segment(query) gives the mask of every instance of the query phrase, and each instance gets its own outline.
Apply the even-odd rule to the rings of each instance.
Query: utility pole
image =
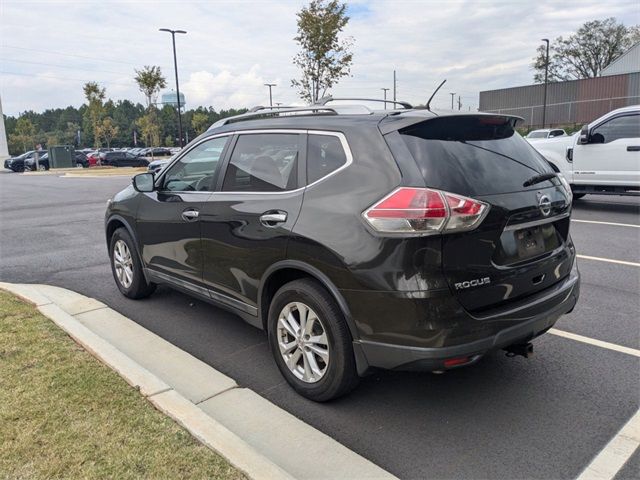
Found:
[[[274,83],[265,83],[264,85],[268,87],[269,91],[269,97],[270,107],[274,106],[273,105],[272,96],[272,87],[276,86],[276,84]]]
[[[396,95],[397,93],[397,87],[396,74],[396,70],[394,70],[393,73],[393,97],[394,103],[397,99]]]
[[[451,108],[453,111],[454,107],[454,97],[456,93],[454,92],[450,92],[451,98]]]
[[[387,90],[388,92],[389,88],[381,88],[382,91],[383,89],[384,95],[384,101],[385,99],[384,106],[385,111],[387,108],[387,101],[386,103],[387,97]]]
[[[458,109],[460,112],[462,105],[461,98],[459,94],[458,99]]]
[[[182,127],[180,97],[178,75],[177,62],[175,42],[175,34],[186,34],[187,32],[183,30],[173,30],[165,28],[161,28],[160,31],[171,33],[172,37],[173,52],[174,60],[174,65],[176,85],[177,101],[178,124],[179,130],[179,147],[183,148]]]
[[[544,89],[543,111],[542,122],[542,128],[545,128],[546,120],[546,114],[547,94],[548,78],[549,56],[549,39],[542,39],[543,42],[546,42],[546,53],[545,66]]]

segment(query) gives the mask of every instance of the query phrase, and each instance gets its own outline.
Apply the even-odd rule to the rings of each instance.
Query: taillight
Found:
[[[376,231],[386,233],[413,233],[425,235],[446,232],[466,231],[475,228],[482,220],[488,211],[489,206],[483,202],[447,192],[423,188],[400,187],[365,211],[363,215],[366,220]]]

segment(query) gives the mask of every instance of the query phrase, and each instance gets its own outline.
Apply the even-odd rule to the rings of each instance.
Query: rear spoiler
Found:
[[[383,135],[426,121],[437,118],[448,117],[488,117],[501,118],[505,120],[512,120],[514,128],[519,124],[524,122],[524,118],[513,115],[477,112],[463,112],[451,113],[448,111],[434,111],[415,109],[408,112],[400,112],[389,115],[383,118],[378,125],[380,130]]]

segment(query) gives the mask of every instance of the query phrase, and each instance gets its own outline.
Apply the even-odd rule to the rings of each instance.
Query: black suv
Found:
[[[573,310],[579,295],[579,275],[570,234],[571,192],[564,180],[514,129],[518,118],[504,115],[432,111],[404,105],[396,110],[372,111],[364,107],[321,104],[302,108],[265,109],[222,120],[192,142],[158,175],[143,173],[110,201],[106,214],[106,236],[114,277],[121,292],[132,299],[150,295],[161,282],[233,311],[254,326],[265,329],[277,366],[293,388],[308,398],[323,402],[349,391],[372,368],[442,371],[475,363],[488,352],[499,349],[526,356],[532,347],[529,341],[550,329],[560,316]]]
[[[129,152],[121,151],[107,151],[99,154],[101,165],[105,166],[124,167],[122,166],[142,167],[146,167],[149,162],[143,158],[137,156]]]

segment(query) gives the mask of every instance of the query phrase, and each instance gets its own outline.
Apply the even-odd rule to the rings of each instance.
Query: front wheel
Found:
[[[357,385],[359,379],[356,369],[351,336],[342,313],[332,296],[316,281],[309,279],[292,281],[282,287],[276,292],[269,309],[268,326],[269,344],[279,370],[291,386],[300,394],[309,399],[320,402],[331,400],[349,392]]]
[[[109,249],[112,271],[116,284],[123,295],[133,299],[138,299],[146,297],[150,295],[155,291],[156,285],[146,281],[140,260],[135,249],[135,245],[130,235],[126,229],[122,228],[118,228],[111,237]]]

